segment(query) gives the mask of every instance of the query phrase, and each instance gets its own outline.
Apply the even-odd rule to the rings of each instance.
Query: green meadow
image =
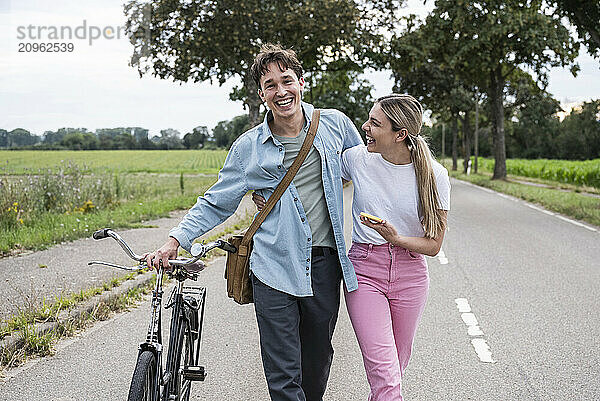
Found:
[[[596,159],[581,161],[537,159],[533,160],[521,159],[508,159],[506,162],[507,172],[509,175],[532,178],[536,178],[561,183],[571,184],[579,186],[586,186],[600,189],[600,159]],[[478,165],[483,171],[492,172],[494,167],[494,159],[480,158]]]
[[[183,150],[163,151],[149,151],[117,150],[113,151],[0,151],[0,255],[8,255],[27,250],[43,249],[53,244],[89,236],[95,230],[103,227],[122,228],[143,226],[147,220],[167,216],[170,211],[189,208],[199,194],[203,194],[216,180],[217,174],[225,159],[226,151]]]
[[[111,150],[85,151],[0,151],[0,174],[10,174],[8,175],[34,173],[41,169],[49,169],[57,172],[63,164],[70,163],[75,164],[86,173],[97,172],[137,173],[135,172],[157,173],[216,174],[224,162],[227,151],[223,150]]]

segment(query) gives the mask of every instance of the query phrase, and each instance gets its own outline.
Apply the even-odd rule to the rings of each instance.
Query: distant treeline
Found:
[[[508,108],[505,124],[506,153],[508,158],[517,159],[551,159],[584,160],[600,158],[600,99],[587,102],[576,108],[561,121],[556,114],[561,110],[558,101],[549,96],[536,96],[528,99],[517,107]],[[457,120],[457,127],[447,122],[444,127],[438,122],[433,127],[423,130],[429,138],[436,157],[441,156],[442,129],[445,129],[445,157],[452,156],[453,130],[474,132],[475,112],[466,117]],[[492,126],[485,109],[489,106],[484,103],[479,119],[479,156],[489,157],[493,155]],[[458,137],[457,152],[459,156],[464,155],[464,134]]]
[[[505,126],[506,149],[508,158],[585,160],[600,158],[600,99],[584,103],[560,121],[556,114],[561,110],[558,102],[549,95],[531,97],[517,107],[509,110]],[[182,136],[177,130],[170,129],[161,130],[159,135],[148,138],[148,129],[137,127],[102,129],[91,132],[84,128],[62,128],[56,131],[46,131],[42,137],[37,136],[24,129],[16,129],[10,132],[0,129],[0,148],[10,149],[85,150],[145,149],[153,150],[170,149],[228,149],[236,138],[249,128],[248,115],[236,116],[231,120],[219,122],[211,132],[204,126],[199,126]],[[479,155],[486,157],[491,156],[493,147],[491,130],[493,126],[486,116],[484,103],[479,123]],[[452,156],[452,131],[475,130],[474,112],[466,119],[457,120],[457,127],[445,124],[445,156]],[[438,122],[433,127],[424,129],[424,134],[430,137],[432,148],[436,156],[441,156],[442,124]],[[457,154],[464,155],[464,141],[458,137]],[[362,116],[353,116],[358,129]],[[340,107],[347,114],[351,115],[344,107]]]
[[[236,138],[248,128],[248,115],[235,117],[228,121],[221,121],[210,133],[206,126],[199,126],[182,136],[180,132],[174,129],[167,129],[161,130],[159,135],[149,138],[149,129],[137,127],[102,128],[92,132],[85,128],[61,128],[56,131],[45,131],[42,136],[35,135],[23,128],[18,128],[11,131],[0,129],[0,148],[7,149],[65,150],[108,150],[131,149],[161,150],[176,149],[228,149]]]

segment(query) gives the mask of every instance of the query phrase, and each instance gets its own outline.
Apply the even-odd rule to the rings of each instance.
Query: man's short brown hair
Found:
[[[276,63],[282,71],[289,69],[293,70],[299,79],[303,76],[303,69],[301,64],[297,57],[296,53],[291,49],[284,49],[278,44],[267,43],[261,46],[261,49],[255,58],[250,70],[251,76],[260,90],[260,78],[269,71],[268,65],[272,63]]]

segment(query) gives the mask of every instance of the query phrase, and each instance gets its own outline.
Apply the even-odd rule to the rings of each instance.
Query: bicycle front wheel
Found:
[[[187,367],[194,364],[194,336],[190,329],[190,326],[186,324],[182,324],[179,331],[177,341],[177,347],[178,353],[176,366],[178,367],[177,378],[177,393],[180,401],[188,401],[190,396],[191,386],[191,380],[186,380],[183,376],[183,370]],[[196,313],[196,311],[189,311],[192,313]]]
[[[128,401],[158,401],[158,394],[156,386],[156,375],[157,363],[156,358],[153,352],[146,350],[139,354],[137,362],[132,379],[128,397]]]

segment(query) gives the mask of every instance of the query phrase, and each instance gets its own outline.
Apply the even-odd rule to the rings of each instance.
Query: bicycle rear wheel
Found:
[[[128,401],[157,401],[156,376],[157,362],[153,352],[146,350],[139,354],[137,362],[132,379],[128,397]]]

